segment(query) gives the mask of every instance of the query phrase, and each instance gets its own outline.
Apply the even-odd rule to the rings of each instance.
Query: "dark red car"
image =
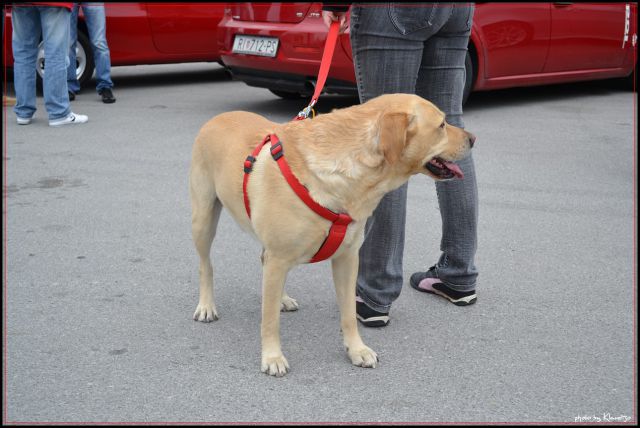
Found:
[[[225,3],[115,3],[105,2],[106,16],[107,39],[110,51],[112,66],[171,63],[220,61],[217,38],[218,24],[224,15]],[[77,71],[81,84],[91,78],[94,69],[93,58],[81,10],[78,22]],[[5,14],[4,64],[13,65],[11,42],[11,15],[9,11]],[[38,56],[38,72],[42,76],[45,61],[42,48]]]
[[[555,2],[551,3],[477,3],[466,63],[467,73],[465,100],[471,90],[477,91],[504,88],[631,76],[637,63],[637,3],[588,3]],[[220,51],[222,60],[236,78],[252,86],[267,88],[283,98],[312,95],[327,30],[321,18],[321,3],[237,3],[230,5],[220,25]],[[337,93],[356,93],[349,34],[343,34],[339,39],[325,91]]]

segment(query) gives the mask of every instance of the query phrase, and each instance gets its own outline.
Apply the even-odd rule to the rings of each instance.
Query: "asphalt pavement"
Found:
[[[287,291],[300,305],[300,311],[282,314],[281,332],[284,352],[292,368],[287,376],[275,379],[260,372],[260,246],[223,214],[213,251],[219,320],[205,325],[191,319],[198,301],[198,259],[191,240],[187,179],[193,141],[200,127],[212,116],[230,110],[248,110],[284,123],[304,107],[304,101],[282,100],[267,91],[230,80],[220,65],[203,63],[160,66],[113,67],[115,104],[103,104],[90,85],[72,103],[73,111],[90,116],[88,124],[49,128],[41,96],[35,119],[29,126],[18,126],[11,108],[4,107],[3,170],[3,336],[3,422],[280,423],[513,423],[637,421],[637,355],[636,326],[637,150],[636,97],[611,81],[473,93],[465,109],[466,127],[478,137],[474,150],[480,197],[477,304],[461,308],[406,286],[392,308],[390,326],[380,329],[359,328],[364,340],[381,358],[375,370],[352,366],[343,349],[329,263],[299,266],[288,277]],[[411,273],[428,268],[438,259],[441,223],[433,181],[423,175],[410,180],[404,269],[407,282]],[[318,106],[322,113],[358,102],[354,97],[322,96]]]

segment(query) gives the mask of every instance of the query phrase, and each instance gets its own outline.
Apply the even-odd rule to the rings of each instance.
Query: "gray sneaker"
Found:
[[[72,124],[77,124],[86,123],[88,120],[88,116],[84,115],[78,114],[71,112],[69,115],[63,118],[51,120],[49,122],[49,126],[55,127],[60,126]]]

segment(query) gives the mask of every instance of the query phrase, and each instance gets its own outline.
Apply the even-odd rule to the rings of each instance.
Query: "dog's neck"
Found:
[[[411,174],[407,171],[401,171],[385,162],[383,155],[364,145],[368,142],[376,142],[378,133],[376,118],[366,117],[354,118],[352,111],[349,120],[336,122],[346,124],[337,129],[333,129],[325,123],[320,126],[323,116],[301,122],[293,122],[284,126],[279,136],[283,142],[287,159],[298,178],[308,189],[312,198],[322,205],[336,212],[347,212],[355,221],[365,221],[371,214],[385,194],[397,188],[407,181]],[[291,126],[298,126],[297,132],[289,134],[286,129]],[[342,111],[333,111],[333,115]]]

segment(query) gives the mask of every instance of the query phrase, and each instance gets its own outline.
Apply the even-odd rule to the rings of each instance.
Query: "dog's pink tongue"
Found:
[[[454,163],[444,161],[445,166],[452,172],[453,172],[456,177],[460,179],[464,179],[464,175],[459,166]]]

